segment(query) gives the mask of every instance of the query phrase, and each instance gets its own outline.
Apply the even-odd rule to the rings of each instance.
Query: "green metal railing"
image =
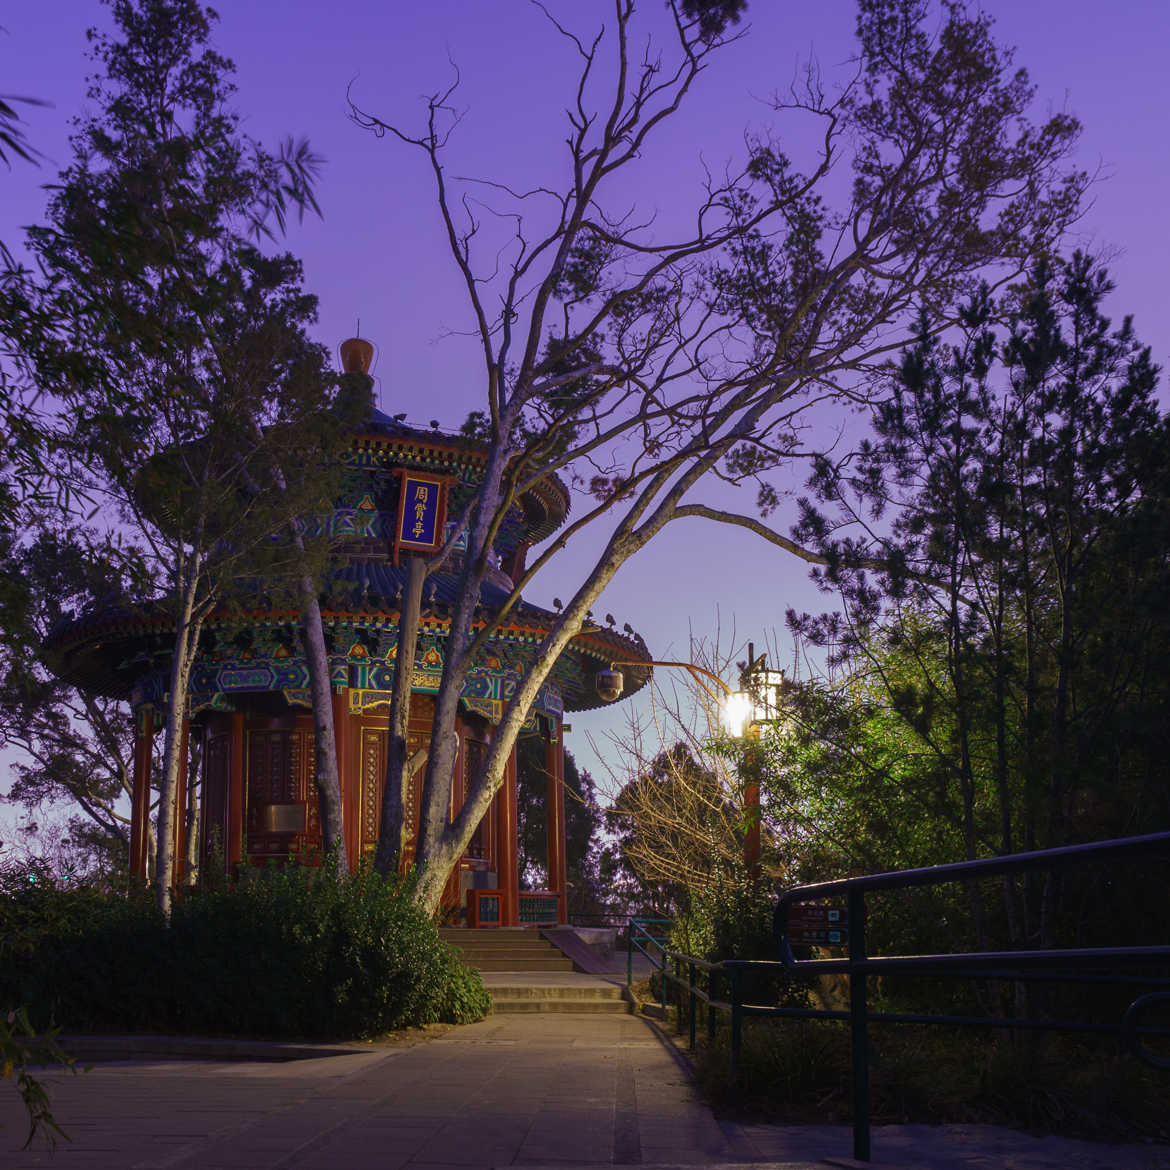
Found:
[[[672,919],[662,918],[636,917],[630,916],[627,933],[627,987],[633,983],[633,961],[635,948],[657,966],[661,966],[661,960],[669,940],[669,929],[672,924]],[[658,958],[654,956],[649,948],[656,950]]]
[[[911,870],[871,875],[795,888],[782,894],[774,914],[780,961],[727,960],[716,963],[669,950],[655,938],[658,958],[639,945],[661,974],[662,1006],[666,1009],[668,981],[686,992],[690,1047],[695,1046],[698,1003],[705,1003],[707,1039],[715,1039],[717,1012],[730,1014],[730,1078],[733,1089],[739,1086],[743,1020],[748,1016],[846,1021],[850,1026],[854,1158],[867,1162],[871,1155],[868,1027],[870,1023],[934,1024],[1118,1035],[1141,1060],[1155,1068],[1170,1069],[1170,1060],[1143,1048],[1143,1039],[1170,1036],[1170,1028],[1140,1023],[1144,1012],[1170,1003],[1170,990],[1155,991],[1135,998],[1117,1025],[1078,1020],[1048,1020],[868,1011],[867,987],[870,976],[895,973],[957,978],[1104,984],[1170,988],[1170,945],[870,957],[866,948],[866,893],[1055,867],[1152,851],[1170,854],[1170,832],[1144,836]],[[779,975],[837,973],[849,978],[849,1010],[791,1008],[744,1002],[742,991],[748,973]],[[846,903],[841,940],[849,947],[846,958],[796,959],[789,935],[789,911],[795,904],[844,896]],[[1156,967],[1155,973],[1136,976],[1116,973],[1119,967]],[[630,965],[632,961],[635,919],[631,921]]]

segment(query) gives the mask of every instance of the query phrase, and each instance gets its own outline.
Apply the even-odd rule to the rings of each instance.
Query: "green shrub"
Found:
[[[1111,1038],[1058,1035],[1016,1037],[991,1030],[963,1030],[941,1026],[886,1025],[870,1029],[870,1112],[872,1124],[947,1123],[1006,1125],[1097,1140],[1131,1141],[1139,1137],[1170,1141],[1165,1108],[1165,1073],[1143,1065]],[[848,1024],[833,1021],[745,1019],[738,1086],[730,1082],[729,1030],[724,1019],[713,1045],[703,1042],[694,1057],[700,1086],[713,1105],[747,1116],[784,1124],[844,1123],[851,1120],[850,1039]]]
[[[438,1021],[462,1023],[483,1017],[491,1005],[477,973],[468,971],[413,900],[407,879],[385,879],[366,868],[342,877],[329,868],[291,867],[248,872],[234,888],[191,891],[176,900],[169,928],[145,896],[127,898],[86,889],[57,890],[46,883],[8,882],[0,903],[0,1001],[28,1003],[31,1018],[42,1028],[54,1021],[68,1031],[127,1031],[312,1038],[359,1038]]]
[[[773,929],[773,914],[776,898],[771,882],[740,870],[718,873],[707,888],[692,892],[689,912],[677,918],[671,928],[670,948],[713,962],[728,960],[777,960],[778,956]],[[792,1007],[804,1007],[809,1005],[808,980],[795,978],[780,969],[770,974],[746,973],[741,974],[741,997],[744,1002],[781,1004]],[[728,999],[730,990],[725,986],[719,994]]]

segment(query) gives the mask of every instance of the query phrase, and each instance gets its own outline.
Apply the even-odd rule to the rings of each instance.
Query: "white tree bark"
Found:
[[[333,713],[330,668],[318,597],[311,577],[302,577],[298,585],[302,609],[302,635],[309,675],[314,725],[315,784],[318,795],[323,843],[326,851],[335,856],[338,872],[343,874],[348,871],[348,857],[344,835],[343,812]]]
[[[174,853],[176,818],[185,815],[186,809],[177,809],[178,783],[182,759],[182,743],[187,712],[190,674],[207,605],[206,601],[196,601],[201,574],[201,558],[193,553],[184,567],[184,580],[179,599],[169,677],[169,690],[165,705],[164,747],[159,801],[155,882],[156,903],[166,919],[170,917],[175,865]]]
[[[402,862],[410,828],[407,819],[411,814],[407,799],[408,788],[413,769],[413,761],[408,754],[408,726],[412,696],[411,681],[416,655],[423,588],[427,573],[427,563],[422,557],[410,557],[407,564],[408,576],[399,615],[398,636],[389,720],[383,800],[380,815],[379,839],[373,867],[385,876],[397,872]]]

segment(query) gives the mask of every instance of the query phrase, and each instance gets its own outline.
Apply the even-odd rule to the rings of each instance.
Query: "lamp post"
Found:
[[[655,661],[613,661],[608,670],[597,671],[596,688],[601,698],[610,703],[621,696],[625,679],[618,668],[624,666],[659,666],[686,669],[708,697],[722,706],[724,724],[733,737],[758,741],[762,725],[778,718],[780,692],[784,684],[783,672],[767,668],[765,653],[756,658],[753,644],[749,642],[747,662],[741,668],[738,690],[734,690],[713,672],[690,662],[661,660]],[[743,777],[743,807],[745,816],[744,865],[753,876],[758,872],[761,850],[761,810],[758,760],[753,760],[746,770],[754,774]],[[716,684],[720,691],[722,700],[703,682],[704,678]]]
[[[779,715],[780,693],[784,684],[784,672],[767,668],[765,653],[756,658],[754,644],[749,642],[747,661],[741,669],[739,689],[729,695],[725,706],[728,729],[732,735],[757,742],[763,725],[774,721]],[[745,745],[745,766],[741,774],[744,784],[743,800],[746,820],[744,855],[745,865],[753,876],[758,872],[761,850],[761,817],[759,759],[752,747]]]

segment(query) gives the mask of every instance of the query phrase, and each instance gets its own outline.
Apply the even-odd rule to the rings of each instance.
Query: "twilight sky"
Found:
[[[366,110],[413,127],[421,124],[420,96],[445,86],[455,61],[463,79],[457,103],[468,111],[450,153],[455,172],[527,185],[556,177],[564,156],[563,108],[573,89],[574,60],[536,8],[522,0],[430,0],[426,4],[377,0],[222,1],[215,45],[237,63],[238,105],[249,133],[271,145],[286,134],[307,135],[327,164],[317,192],[325,218],[292,227],[286,245],[304,260],[307,287],[320,297],[319,340],[333,348],[356,327],[380,347],[374,372],[381,408],[422,426],[433,417],[454,428],[480,400],[475,344],[455,334],[469,325],[466,303],[447,253],[422,156],[358,128],[347,119],[346,88]],[[1164,0],[1117,0],[1108,6],[1081,0],[988,0],[1000,41],[1015,45],[1037,88],[1035,114],[1066,108],[1085,124],[1077,163],[1101,175],[1074,242],[1112,256],[1114,317],[1130,312],[1158,362],[1167,363],[1170,251],[1165,209],[1170,188],[1170,69],[1170,5]],[[823,607],[799,563],[752,537],[686,520],[664,533],[618,575],[598,607],[639,628],[656,657],[686,657],[689,631],[710,637],[721,613],[725,644],[733,623],[740,641],[782,632],[785,607]],[[737,155],[744,129],[774,120],[764,98],[791,82],[799,62],[814,53],[828,77],[852,52],[853,5],[843,0],[804,5],[751,0],[747,35],[718,58],[629,186],[630,200],[670,221],[699,182],[701,158],[716,166]],[[5,6],[0,35],[0,93],[45,98],[53,107],[27,110],[28,136],[47,157],[39,169],[20,164],[0,174],[0,239],[16,246],[20,227],[41,217],[45,184],[68,162],[68,122],[85,101],[85,29],[109,16],[98,0],[28,0]],[[550,8],[583,34],[612,13],[607,0],[556,1]],[[544,604],[571,591],[576,561],[570,558],[529,587],[530,600]],[[598,770],[582,733],[608,720],[576,716],[569,745],[585,766]],[[657,21],[661,6],[651,0],[646,10]],[[773,519],[783,531],[790,523],[781,511]]]

